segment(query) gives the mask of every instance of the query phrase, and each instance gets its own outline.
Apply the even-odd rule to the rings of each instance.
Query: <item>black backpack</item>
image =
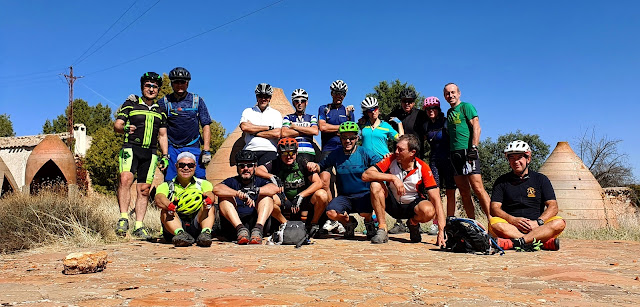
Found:
[[[278,231],[274,233],[272,238],[273,242],[277,244],[288,245],[296,245],[296,249],[300,247],[307,242],[308,236],[306,229],[305,223],[301,221],[287,221],[286,223],[281,225]]]
[[[445,231],[446,245],[445,249],[452,252],[461,253],[469,253],[490,254],[500,252],[501,255],[504,254],[504,250],[498,246],[497,242],[492,238],[490,236],[487,231],[483,228],[473,219],[458,218],[451,216],[448,217],[444,231]],[[496,250],[491,250],[493,246]]]

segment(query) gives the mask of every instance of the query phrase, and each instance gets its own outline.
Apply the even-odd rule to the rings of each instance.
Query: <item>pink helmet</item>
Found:
[[[433,96],[425,98],[423,104],[423,110],[430,108],[440,108],[440,102],[438,98],[434,96]]]

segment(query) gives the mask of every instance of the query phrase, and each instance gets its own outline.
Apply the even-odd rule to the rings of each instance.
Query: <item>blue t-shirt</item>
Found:
[[[354,113],[347,115],[346,108],[341,104],[337,107],[333,107],[332,108],[333,104],[327,104],[325,105],[321,105],[318,110],[318,120],[325,120],[327,124],[335,125],[339,125],[344,122],[349,121],[354,121]],[[333,151],[338,148],[342,147],[339,136],[338,137],[338,132],[321,132],[322,150],[323,152],[328,151]]]
[[[374,130],[368,122],[361,131],[362,146],[373,151],[380,156],[383,156],[389,153],[387,142],[389,140],[396,140],[398,137],[398,133],[388,122],[382,121]]]
[[[198,96],[198,103],[194,103],[193,93],[187,93],[184,99],[178,101],[174,94],[170,94],[158,100],[158,105],[162,108],[167,111],[167,132],[169,144],[181,147],[189,146],[194,147],[200,147],[201,140],[199,130],[201,126],[210,125],[212,122],[207,108],[203,99]]]
[[[251,214],[256,211],[256,207],[250,207],[242,200],[237,197],[234,197],[237,206],[236,209],[240,218]],[[225,179],[222,183],[232,189],[237,190],[247,187],[252,184],[243,184],[240,175],[236,176]],[[260,177],[254,176],[254,182],[255,186],[260,187],[267,185],[272,182],[267,180]]]
[[[306,127],[317,127],[317,120],[316,116],[309,114],[305,114],[301,117],[298,117],[295,113],[287,115],[283,118],[283,127],[290,128],[292,125]],[[305,135],[301,134],[295,138],[298,143],[298,153],[301,153],[315,155],[315,150],[313,144],[313,135]]]
[[[346,155],[342,149],[331,152],[324,160],[319,163],[321,170],[326,170],[332,167],[336,167],[336,175],[338,195],[351,195],[364,192],[369,192],[370,182],[364,182],[361,178],[364,171],[378,162],[383,158],[372,151],[371,151],[359,145],[351,155]]]
[[[442,114],[436,119],[435,123],[428,119],[424,122],[423,129],[425,131],[426,139],[429,145],[430,151],[429,160],[432,162],[438,160],[444,160],[448,159],[449,153],[449,141],[450,143],[447,127],[447,120]]]

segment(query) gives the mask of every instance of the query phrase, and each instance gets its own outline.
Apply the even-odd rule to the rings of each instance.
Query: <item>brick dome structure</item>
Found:
[[[2,158],[0,158],[0,197],[6,193],[10,192],[19,191],[18,187],[12,174]]]
[[[76,185],[76,166],[74,157],[72,153],[57,135],[47,135],[32,151],[27,161],[25,175],[25,188],[32,193],[36,192],[39,185],[49,182],[57,182],[72,185]]]

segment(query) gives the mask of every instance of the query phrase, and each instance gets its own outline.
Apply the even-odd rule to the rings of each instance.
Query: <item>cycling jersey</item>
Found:
[[[134,125],[136,128],[131,135],[125,130],[123,148],[131,148],[133,144],[142,148],[149,149],[155,154],[158,142],[158,132],[160,128],[166,128],[166,116],[162,107],[155,103],[150,106],[145,103],[142,98],[138,97],[138,103],[128,100],[124,102],[118,111],[116,119],[124,120],[126,128],[127,125]]]
[[[395,117],[402,121],[404,132],[406,134],[414,134],[420,141],[422,143],[424,133],[422,125],[427,119],[427,114],[422,110],[416,109],[412,109],[410,113],[405,113],[403,109],[400,108],[393,111],[388,118]],[[395,123],[391,122],[389,123],[394,127],[396,127]]]
[[[206,180],[193,177],[187,187],[183,187],[175,178],[169,182],[164,182],[157,187],[156,194],[163,194],[171,201],[175,200],[175,197],[184,191],[192,189],[199,190],[203,193],[209,192],[213,190],[213,184]],[[170,185],[173,185],[173,191],[171,191]]]
[[[298,156],[296,160],[292,165],[288,165],[279,158],[273,162],[271,173],[277,176],[282,180],[284,187],[284,193],[289,200],[293,200],[294,197],[309,187],[312,183],[310,179],[312,173],[308,171],[304,159],[302,159]]]
[[[346,109],[343,104],[338,105],[330,104],[321,105],[318,110],[318,120],[325,120],[327,124],[335,125],[339,125],[344,122],[349,121],[354,121],[354,117],[353,113],[347,114]],[[342,147],[338,133],[339,132],[321,132],[322,150],[324,152],[334,151],[336,149]]]
[[[316,116],[310,114],[306,114],[299,116],[294,113],[288,115],[284,117],[282,127],[291,128],[292,125],[304,127],[317,127],[317,120]],[[298,154],[306,154],[315,155],[315,150],[313,144],[313,135],[305,135],[301,133],[295,138],[298,143]]]
[[[160,107],[166,112],[167,124],[167,132],[169,144],[175,147],[199,147],[202,142],[200,135],[200,130],[201,126],[210,125],[212,121],[205,103],[203,99],[196,94],[188,93],[183,99],[178,101],[175,94],[170,94],[158,100]]]
[[[390,140],[396,140],[398,137],[398,132],[394,129],[393,129],[389,123],[382,121],[378,126],[374,128],[368,123],[361,129],[362,146],[368,149],[373,151],[380,156],[383,156],[389,153],[387,141]]]
[[[394,184],[390,183],[388,185],[396,201],[401,204],[409,204],[423,195],[425,190],[437,188],[437,185],[430,168],[425,162],[418,158],[415,158],[413,169],[406,171],[399,165],[394,154],[378,162],[375,166],[380,172],[392,174],[402,180],[405,191],[405,195],[399,196],[396,188]]]
[[[447,125],[450,136],[450,151],[468,149],[472,146],[471,131],[471,127],[468,122],[472,119],[478,116],[477,112],[474,106],[465,102],[461,102],[455,107],[450,108],[447,112]]]
[[[358,145],[355,150],[349,155],[345,154],[343,150],[335,150],[319,163],[321,170],[327,170],[334,166],[336,170],[337,188],[339,195],[350,195],[369,191],[370,183],[362,181],[361,177],[365,170],[380,161],[381,157],[372,151]]]

